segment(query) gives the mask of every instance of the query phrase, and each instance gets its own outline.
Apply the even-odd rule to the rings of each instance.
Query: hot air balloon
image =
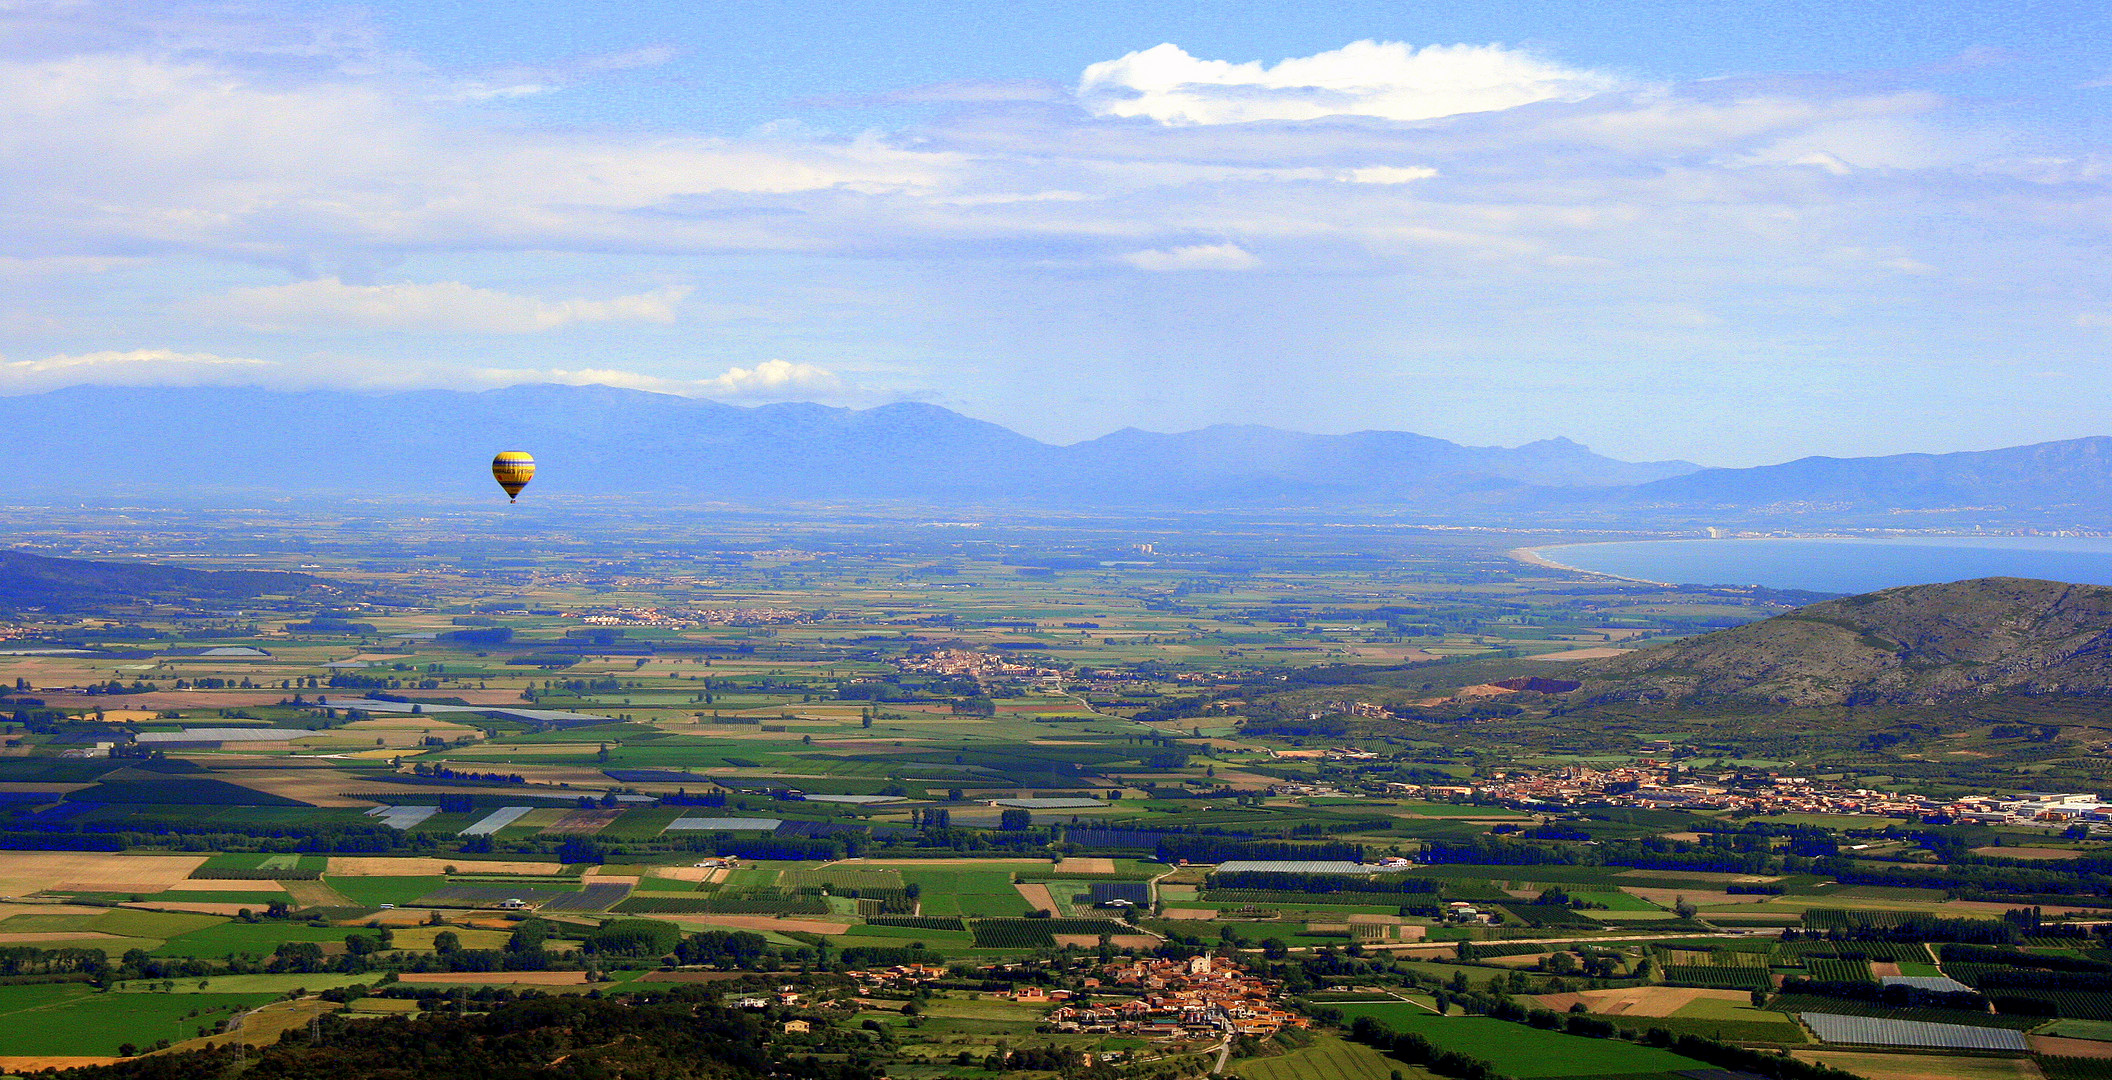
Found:
[[[509,502],[517,501],[518,495],[534,477],[536,467],[533,457],[525,451],[505,451],[496,455],[491,463],[492,476],[509,496]]]

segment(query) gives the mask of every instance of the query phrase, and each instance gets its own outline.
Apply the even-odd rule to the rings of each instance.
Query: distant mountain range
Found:
[[[1932,704],[1948,699],[1999,693],[2112,696],[2112,588],[2013,578],[1987,578],[1896,588],[1809,605],[1767,620],[1694,637],[1594,663],[1586,671],[1588,693],[1600,701],[1694,705],[1723,700],[1784,705]]]
[[[528,449],[541,465],[528,498],[592,494],[741,502],[879,500],[948,505],[1011,503],[1089,508],[1341,508],[1490,520],[1524,518],[1548,522],[1728,521],[1761,514],[1825,520],[1909,510],[1995,517],[2044,512],[2067,522],[2112,519],[2112,438],[2092,438],[1988,452],[1847,459],[1811,458],[1763,468],[1709,470],[1685,461],[1624,463],[1560,438],[1510,448],[1469,446],[1401,431],[1315,435],[1233,424],[1168,435],[1131,429],[1060,447],[932,405],[907,403],[857,410],[798,403],[751,407],[599,386],[529,385],[485,392],[281,392],[250,388],[72,388],[0,401],[0,496],[27,499],[318,494],[458,494],[492,488],[484,469],[496,449]]]
[[[907,499],[940,503],[1051,499],[1110,505],[1376,504],[1427,500],[1433,492],[1463,489],[1633,485],[1695,471],[1691,462],[1622,463],[1560,438],[1514,448],[1472,447],[1398,431],[1325,436],[1225,425],[1170,436],[1129,429],[1073,446],[1056,446],[935,406],[905,402],[860,411],[801,403],[738,407],[697,399],[597,386],[530,385],[479,393],[428,391],[381,394],[234,389],[81,387],[0,400],[0,492],[38,495],[152,493],[223,490],[421,492],[483,489],[490,455],[500,449],[528,449],[541,465],[532,493],[656,494],[708,499]]]

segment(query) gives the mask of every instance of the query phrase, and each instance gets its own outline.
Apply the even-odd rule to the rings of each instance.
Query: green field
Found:
[[[212,1028],[224,1019],[276,999],[276,993],[189,993],[185,994],[99,993],[77,983],[57,986],[0,987],[0,1055],[115,1055],[120,1044],[129,1042],[143,1048],[165,1038],[173,1042],[197,1036],[199,1027]]]
[[[1419,1072],[1366,1046],[1326,1035],[1317,1036],[1313,1045],[1281,1056],[1235,1061],[1228,1073],[1244,1080],[1386,1080],[1395,1072]]]
[[[356,975],[321,973],[305,974],[266,974],[226,975],[167,980],[174,986],[163,992],[163,982],[158,980],[140,980],[115,985],[112,991],[128,993],[219,994],[260,994],[282,995],[300,988],[312,992],[376,982],[381,976],[372,973]]]
[[[939,869],[914,868],[902,871],[903,882],[917,884],[923,891],[922,908],[923,914],[939,916],[959,915],[973,917],[1017,917],[1027,912],[1030,907],[1013,886],[1011,872],[985,869],[950,871]]]
[[[392,877],[366,877],[332,876],[326,879],[330,887],[360,905],[377,906],[383,904],[406,905],[427,894],[452,883],[452,879],[444,876]]]
[[[1436,1046],[1489,1061],[1498,1072],[1526,1080],[1548,1077],[1612,1076],[1666,1072],[1707,1067],[1700,1063],[1663,1050],[1617,1040],[1576,1037],[1500,1020],[1477,1017],[1438,1017],[1415,1005],[1404,1003],[1345,1003],[1337,1006],[1349,1020],[1367,1015],[1399,1032],[1420,1034]]]
[[[271,922],[246,923],[230,921],[186,934],[153,950],[155,955],[219,958],[241,953],[263,956],[271,954],[279,943],[293,941],[342,942],[347,934],[359,931],[338,927],[315,927],[303,923]]]

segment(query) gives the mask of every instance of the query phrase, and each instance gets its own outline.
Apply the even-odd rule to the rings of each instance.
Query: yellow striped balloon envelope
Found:
[[[536,467],[532,455],[522,451],[505,451],[496,455],[492,462],[491,469],[493,477],[509,496],[509,501],[517,501],[518,495],[534,477]]]

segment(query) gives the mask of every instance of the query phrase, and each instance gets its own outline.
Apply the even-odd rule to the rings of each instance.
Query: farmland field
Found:
[[[1244,1080],[1387,1080],[1394,1071],[1411,1072],[1409,1068],[1369,1047],[1334,1037],[1319,1036],[1311,1046],[1276,1057],[1250,1059],[1233,1063],[1229,1073]]]
[[[199,1027],[210,1027],[224,1019],[274,1000],[275,993],[192,993],[180,994],[96,993],[75,983],[60,987],[0,987],[0,1055],[59,1055],[114,1054],[122,1042],[148,1046],[161,1039],[177,1041],[197,1036]]]
[[[1477,1017],[1440,1017],[1409,1003],[1345,1003],[1335,1006],[1349,1018],[1368,1016],[1397,1031],[1420,1034],[1437,1046],[1487,1060],[1500,1072],[1527,1080],[1549,1077],[1604,1076],[1659,1073],[1704,1067],[1700,1063],[1666,1051],[1617,1040],[1584,1038],[1546,1031],[1511,1022]]]

